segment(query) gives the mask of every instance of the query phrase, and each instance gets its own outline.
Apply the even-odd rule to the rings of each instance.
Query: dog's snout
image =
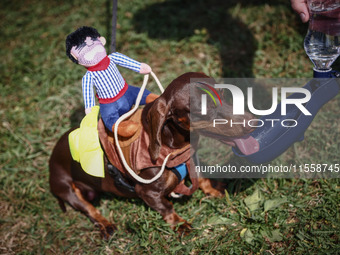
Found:
[[[253,132],[256,128],[256,125],[255,127],[256,123],[255,122],[255,125],[252,124],[250,127],[250,125],[246,125],[244,129],[245,133],[249,133]]]
[[[244,129],[245,133],[249,133],[253,132],[256,128],[256,127],[258,124],[258,120],[253,114],[246,112],[244,116],[244,117],[246,124],[244,127]]]

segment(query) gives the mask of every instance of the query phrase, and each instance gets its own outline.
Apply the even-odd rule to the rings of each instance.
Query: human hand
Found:
[[[340,12],[338,7],[331,9],[326,9],[318,12],[318,18],[315,18],[309,25],[309,29],[320,32],[330,35],[335,36],[340,36]],[[326,6],[328,5],[333,6],[338,4],[337,0],[291,0],[291,4],[293,9],[299,14],[303,22],[308,22],[310,18],[309,10],[308,8],[307,1],[310,2],[317,7]]]
[[[299,15],[301,19],[304,23],[309,21],[309,13],[307,4],[307,0],[291,0],[291,5],[294,11]]]
[[[150,66],[144,63],[141,63],[140,73],[143,74],[149,74],[152,70]]]

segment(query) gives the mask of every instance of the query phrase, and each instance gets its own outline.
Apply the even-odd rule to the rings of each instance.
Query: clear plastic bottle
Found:
[[[340,54],[340,0],[307,0],[310,14],[309,26],[307,34],[304,41],[304,47],[307,54],[315,66],[314,69],[321,71],[329,71],[333,63]]]

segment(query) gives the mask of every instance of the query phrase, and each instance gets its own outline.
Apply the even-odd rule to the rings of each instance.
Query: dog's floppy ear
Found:
[[[169,109],[170,107],[166,104],[166,100],[164,98],[160,97],[156,100],[155,100],[147,115],[147,120],[149,128],[149,134],[150,140],[149,151],[152,161],[156,161],[159,155],[162,144],[161,137],[162,129],[167,118]]]

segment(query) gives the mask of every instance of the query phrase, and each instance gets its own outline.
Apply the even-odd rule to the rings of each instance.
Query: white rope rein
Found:
[[[116,145],[123,164],[126,169],[132,177],[140,183],[149,184],[155,181],[159,178],[160,178],[163,173],[165,169],[165,166],[171,154],[172,153],[168,154],[163,163],[161,169],[156,176],[155,176],[151,179],[145,179],[137,175],[130,167],[127,163],[124,156],[121,148],[119,144],[118,135],[118,128],[119,124],[127,118],[131,116],[138,108],[144,92],[149,78],[149,73],[144,76],[143,84],[138,95],[134,106],[131,110],[120,117],[115,124],[114,131],[114,136]],[[156,82],[162,94],[164,91],[164,89],[156,76],[152,71],[151,74]]]

